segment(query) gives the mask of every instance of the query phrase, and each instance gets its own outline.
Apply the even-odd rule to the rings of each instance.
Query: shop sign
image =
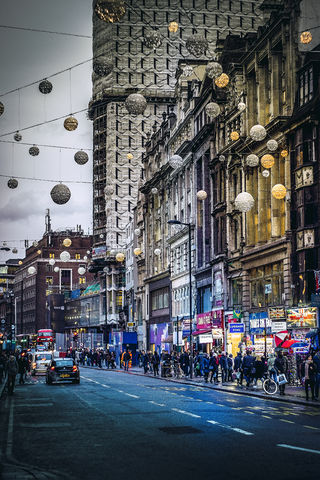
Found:
[[[229,325],[229,333],[244,333],[244,324],[242,323],[234,323]]]
[[[204,313],[198,314],[197,315],[197,330],[201,331],[202,330],[207,330],[212,328],[212,321],[213,313],[212,311]]]
[[[272,321],[272,327],[271,329],[272,333],[276,333],[280,332],[288,330],[287,329],[287,323],[284,321]]]
[[[250,329],[250,334],[259,335],[264,335],[265,333],[265,326],[266,328],[266,334],[271,334],[271,331],[272,323],[268,316],[267,312],[258,312],[254,313],[250,313],[249,315]]]
[[[238,320],[242,318],[242,310],[237,308],[238,309],[234,309],[233,312],[233,318]]]
[[[188,337],[190,334],[190,319],[184,319],[182,325],[182,334],[183,338]]]
[[[275,321],[285,320],[286,318],[286,313],[284,308],[280,307],[273,307],[269,308],[269,316],[270,320]]]
[[[295,327],[306,328],[317,328],[317,307],[309,307],[307,308],[295,308],[287,310],[287,323],[288,329],[297,328]]]
[[[223,338],[223,332],[222,328],[213,328],[212,331],[212,338],[217,339]]]
[[[215,275],[214,291],[215,295],[215,304],[218,306],[222,305],[222,276],[221,272],[216,272]]]
[[[212,343],[213,339],[212,334],[200,334],[199,337],[199,343],[202,344]]]
[[[222,328],[223,324],[223,319],[224,311],[221,309],[214,309],[212,313],[212,322],[213,326],[218,328]]]
[[[106,246],[100,246],[98,247],[94,247],[92,250],[92,257],[103,256],[106,254]]]

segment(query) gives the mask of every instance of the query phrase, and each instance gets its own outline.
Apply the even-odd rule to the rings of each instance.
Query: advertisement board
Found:
[[[242,323],[234,323],[229,325],[229,333],[244,333],[244,324]]]
[[[288,329],[297,328],[317,328],[317,307],[307,307],[305,308],[293,308],[287,310],[287,325]]]
[[[213,315],[211,310],[210,312],[200,313],[202,314],[197,314],[197,330],[201,331],[202,330],[207,330],[212,328],[212,317]]]
[[[271,334],[271,331],[272,323],[268,316],[268,312],[257,312],[253,313],[250,313],[249,316],[250,330],[250,334],[257,335],[264,335],[265,333],[265,327],[266,329],[266,334]]]

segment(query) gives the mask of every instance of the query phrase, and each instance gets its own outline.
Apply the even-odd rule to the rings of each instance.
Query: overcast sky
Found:
[[[92,184],[71,184],[68,180],[92,182],[92,125],[84,112],[76,115],[80,125],[75,132],[67,132],[63,126],[63,119],[20,132],[23,138],[21,143],[0,143],[0,175],[7,175],[57,180],[66,183],[72,192],[71,200],[61,207],[51,201],[50,192],[55,183],[20,179],[18,189],[12,190],[7,187],[8,178],[0,177],[0,244],[7,240],[9,247],[19,248],[19,257],[24,255],[22,239],[40,239],[44,231],[45,208],[50,208],[53,229],[61,229],[81,224],[85,230],[92,229]],[[0,26],[0,94],[50,76],[92,57],[92,39],[4,28]],[[4,134],[78,111],[86,108],[91,97],[91,61],[73,69],[71,74],[72,112],[70,104],[70,76],[68,71],[49,80],[53,83],[53,92],[48,95],[40,94],[37,84],[20,90],[20,116],[18,107],[19,97],[18,92],[0,97],[6,111],[0,118],[0,140],[13,141],[13,134]],[[1,25],[69,33],[88,36],[92,35],[92,0],[32,0],[24,1],[0,0]],[[76,148],[72,150],[40,147],[40,155],[32,158],[28,152],[29,146],[20,144],[24,142],[34,144],[53,145]],[[79,149],[87,150],[90,160],[84,167],[74,163],[73,155]],[[0,261],[15,256],[0,251]]]

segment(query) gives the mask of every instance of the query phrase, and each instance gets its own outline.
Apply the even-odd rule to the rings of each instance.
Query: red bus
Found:
[[[37,333],[37,344],[40,344],[49,342],[53,343],[54,341],[54,333],[52,329],[39,329]]]

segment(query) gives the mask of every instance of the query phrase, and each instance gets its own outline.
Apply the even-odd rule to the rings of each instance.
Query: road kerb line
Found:
[[[183,414],[196,418],[201,418],[201,416],[194,414],[193,413],[178,409],[174,408],[170,409],[175,412]]]
[[[241,434],[249,436],[254,435],[252,432],[249,432],[239,428],[228,426],[230,425],[225,425],[215,421],[211,420],[207,420],[208,423],[219,426],[220,427],[225,429],[234,431]]]
[[[310,453],[319,454],[320,456],[320,451],[318,450],[309,449],[285,444],[277,444],[278,447],[291,449],[305,452]]]

